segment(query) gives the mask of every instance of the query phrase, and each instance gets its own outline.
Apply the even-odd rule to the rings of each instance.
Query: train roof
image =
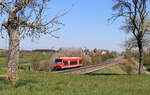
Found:
[[[58,59],[82,59],[82,57],[61,57],[59,58],[55,58]]]

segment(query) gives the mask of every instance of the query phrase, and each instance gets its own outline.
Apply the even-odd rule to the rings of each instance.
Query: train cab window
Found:
[[[55,62],[57,64],[62,64],[62,59],[56,59]]]
[[[70,61],[70,65],[74,65],[77,64],[77,61]]]

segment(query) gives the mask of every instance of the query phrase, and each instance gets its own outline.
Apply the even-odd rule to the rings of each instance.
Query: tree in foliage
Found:
[[[51,19],[50,16],[47,17],[49,9],[49,4],[51,0],[0,0],[0,16],[1,16],[0,20],[2,24],[0,25],[1,27],[0,31],[1,35],[2,36],[7,33],[9,38],[9,47],[8,66],[8,79],[12,82],[16,82],[17,72],[18,68],[19,54],[19,50],[20,40],[26,37],[38,38],[42,35],[44,34],[48,34],[52,36],[57,37],[52,33],[59,30],[62,23],[60,23],[59,18],[65,14],[57,15]]]
[[[112,8],[116,13],[113,15],[111,19],[115,20],[120,17],[123,17],[125,19],[124,24],[122,27],[122,29],[126,31],[128,33],[134,34],[133,35],[133,36],[136,40],[137,45],[139,53],[139,67],[138,74],[142,74],[143,72],[143,56],[144,58],[143,51],[143,43],[144,39],[143,39],[147,34],[148,31],[150,31],[150,25],[148,24],[147,23],[149,16],[148,7],[147,7],[149,0],[113,0],[115,3],[113,7]]]

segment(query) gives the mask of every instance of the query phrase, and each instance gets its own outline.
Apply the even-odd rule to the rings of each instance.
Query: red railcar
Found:
[[[61,58],[57,58],[56,57],[55,62],[54,68],[58,70],[59,69],[70,68],[74,67],[78,67],[83,66],[83,58],[79,57],[59,57]]]

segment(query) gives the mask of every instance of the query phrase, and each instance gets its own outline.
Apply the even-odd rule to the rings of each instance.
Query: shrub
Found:
[[[102,62],[109,60],[107,59],[112,59],[118,56],[119,55],[115,52],[112,52],[102,55],[97,56],[99,55],[91,55],[92,61],[92,63],[97,64],[101,63]]]
[[[36,52],[32,54],[32,60],[31,58],[32,66],[33,70],[40,71],[48,71],[49,69],[49,63],[48,56],[46,59],[43,55],[42,56],[40,52]],[[49,58],[50,58],[50,57],[49,56]]]
[[[126,59],[128,60],[124,61],[124,63],[122,63],[119,65],[123,70],[129,74],[137,74],[138,66],[135,60],[130,58],[131,59]]]
[[[102,62],[102,57],[100,56],[91,56],[92,62],[93,64],[97,64]]]
[[[38,70],[41,71],[49,71],[50,69],[49,65],[49,61],[45,60],[41,61],[40,60],[38,67],[39,65]]]
[[[144,57],[144,64],[149,65],[150,65],[150,54],[145,54]]]

